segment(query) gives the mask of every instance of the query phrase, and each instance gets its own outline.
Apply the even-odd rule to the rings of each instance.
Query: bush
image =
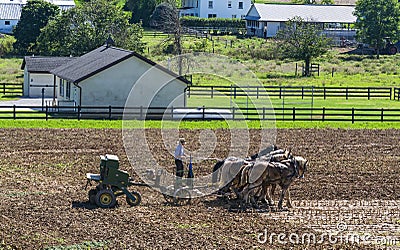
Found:
[[[5,35],[0,35],[0,57],[11,53],[13,52],[13,44],[14,44],[16,40],[13,36]]]

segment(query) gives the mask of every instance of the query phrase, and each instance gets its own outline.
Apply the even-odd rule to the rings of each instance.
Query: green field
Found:
[[[271,41],[257,38],[239,38],[235,36],[215,36],[211,39],[184,36],[183,45],[185,53],[198,52],[214,53],[218,55],[222,55],[255,75],[259,82],[265,86],[307,86],[361,87],[400,87],[400,54],[393,56],[382,55],[379,60],[369,55],[355,55],[344,53],[338,49],[333,49],[313,62],[320,64],[320,75],[315,74],[311,77],[303,77],[295,76],[297,62],[299,75],[301,62],[275,60],[271,46]],[[271,104],[276,109],[278,114],[282,108],[338,108],[374,108],[379,109],[383,108],[400,109],[400,102],[381,98],[373,98],[369,100],[365,98],[337,98],[329,97],[325,100],[321,97],[290,98],[286,97],[281,99],[277,97],[265,98],[251,98],[239,97],[235,99],[228,96],[222,97],[191,96],[188,100],[188,107],[222,107],[227,108],[235,106],[240,108],[267,107]],[[241,83],[246,82],[247,76],[230,69],[229,65],[211,65],[216,72],[224,72],[220,74],[192,74],[193,86],[218,86],[223,85],[228,86],[233,84],[237,81]],[[30,126],[35,127],[80,127],[78,126],[99,128],[106,127],[120,127],[120,122],[116,121],[70,121],[66,120],[60,121],[18,121],[3,121],[0,126],[5,127],[15,126],[20,127]],[[156,62],[166,65],[166,61],[174,55],[164,53],[164,49],[170,40],[170,36],[151,30],[145,30],[143,39],[147,47],[143,54]],[[22,59],[0,59],[0,82],[23,82],[23,72],[20,68],[22,63]],[[295,122],[278,122],[278,127],[294,126],[299,127],[342,126],[337,123]],[[360,129],[364,126],[374,127],[397,127],[396,124],[373,123],[369,124],[359,123],[353,126]],[[179,125],[189,127],[220,126],[219,122],[204,123],[194,123],[186,122]],[[0,93],[0,99],[7,100],[10,98]],[[156,121],[145,126],[159,126]],[[345,121],[343,126],[348,126]]]

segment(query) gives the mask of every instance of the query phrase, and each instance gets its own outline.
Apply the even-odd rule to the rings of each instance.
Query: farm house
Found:
[[[59,106],[69,106],[124,107],[126,101],[135,83],[140,79],[151,69],[151,74],[146,74],[146,85],[136,90],[140,92],[141,99],[136,99],[129,104],[133,107],[141,107],[151,99],[150,107],[168,107],[169,105],[180,106],[185,106],[186,99],[183,95],[187,86],[190,82],[183,78],[178,76],[172,72],[135,52],[122,49],[106,45],[104,45],[78,58],[51,71],[55,76],[54,80],[57,87],[57,92],[56,101]],[[160,90],[155,93],[154,90]]]
[[[253,4],[245,17],[246,21],[247,34],[250,36],[255,36],[267,38],[274,37],[280,29],[284,27],[285,24],[288,20],[298,16],[307,21],[311,21],[314,23],[320,23],[323,27],[324,33],[331,37],[343,37],[351,41],[357,32],[349,27],[356,22],[356,16],[352,15],[355,9],[355,6],[332,5],[303,5],[269,4]]]
[[[52,57],[30,56],[25,56],[21,68],[24,72],[24,79],[23,96],[28,97],[42,97],[42,90],[45,98],[51,98],[58,95],[57,94],[54,90],[55,90],[54,81],[54,75],[50,73],[51,70],[71,61],[76,58],[70,57]]]

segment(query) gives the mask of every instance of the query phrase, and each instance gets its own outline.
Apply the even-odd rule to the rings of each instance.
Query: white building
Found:
[[[129,103],[131,107],[167,107],[171,105],[179,107],[184,107],[186,102],[185,91],[190,82],[165,68],[146,58],[135,52],[109,46],[102,46],[77,58],[51,71],[56,76],[54,77],[57,94],[56,100],[59,106],[108,107],[124,107],[127,100],[132,89],[137,91],[139,98],[138,98]],[[146,83],[139,86],[133,86],[140,81]]]
[[[22,8],[27,2],[27,0],[0,0],[0,33],[11,34],[14,28],[17,24],[20,19]],[[44,0],[56,5],[62,10],[66,10],[71,8],[75,6],[74,0],[57,0],[59,1],[51,0]]]
[[[25,56],[21,67],[24,71],[24,75],[23,96],[28,97],[42,97],[43,94],[45,98],[51,98],[58,95],[55,91],[57,86],[54,86],[54,75],[50,73],[50,71],[70,61],[76,59],[72,57],[52,57],[30,56]]]
[[[182,5],[181,16],[193,16],[203,18],[243,18],[248,11],[251,5],[252,0],[182,0]]]
[[[284,4],[253,4],[245,17],[246,21],[247,34],[251,36],[255,36],[267,38],[270,37],[274,37],[280,29],[284,27],[285,23],[290,19],[292,19],[297,16],[307,21],[315,23],[320,23],[324,28],[325,32],[329,33],[333,37],[338,36],[342,37],[355,36],[355,30],[350,30],[350,24],[356,23],[356,16],[352,13],[356,10],[354,6],[335,5],[306,5]]]

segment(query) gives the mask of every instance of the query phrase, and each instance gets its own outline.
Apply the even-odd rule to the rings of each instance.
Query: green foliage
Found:
[[[18,23],[15,28],[14,33],[16,40],[14,44],[14,48],[17,53],[21,55],[24,55],[28,53],[37,53],[36,45],[36,41],[40,34],[40,29],[46,26],[49,20],[50,19],[55,16],[59,13],[59,7],[48,2],[41,0],[30,0],[22,9],[20,21]]]
[[[130,24],[129,21],[130,16],[115,5],[105,0],[92,0],[67,11],[49,21],[48,25],[43,29],[41,34],[38,39],[38,44],[39,50],[42,55],[62,55],[67,56],[69,55],[78,56],[88,52],[104,44],[108,36],[111,35],[115,42],[116,46],[140,52],[144,49],[141,41],[142,35],[142,28],[140,24]]]
[[[311,22],[306,21],[299,17],[295,17],[291,19],[286,23],[285,28],[279,31],[276,37],[277,46],[277,50],[281,52],[281,54],[284,58],[288,58],[298,60],[303,60],[305,63],[305,70],[304,75],[309,76],[310,74],[310,66],[311,60],[320,56],[324,54],[328,51],[329,41],[325,36],[321,35],[321,27]]]
[[[371,45],[377,49],[377,57],[379,58],[379,52],[385,45],[385,38],[389,38],[394,41],[400,38],[400,3],[396,0],[359,0],[356,5],[354,13],[358,18],[356,25],[358,29],[357,34],[358,38],[363,42]]]
[[[13,36],[5,35],[1,35],[0,38],[0,57],[11,53],[13,50],[13,44],[14,44],[16,40]]]
[[[227,27],[232,28],[245,28],[245,20],[237,18],[203,18],[188,16],[186,16],[181,18],[181,22],[183,26],[190,27],[212,27],[223,28]]]
[[[138,23],[142,22],[143,27],[149,27],[150,23],[150,17],[154,10],[157,4],[157,0],[127,0],[124,7],[124,10],[129,11],[132,13],[132,17],[130,20],[131,23]]]

